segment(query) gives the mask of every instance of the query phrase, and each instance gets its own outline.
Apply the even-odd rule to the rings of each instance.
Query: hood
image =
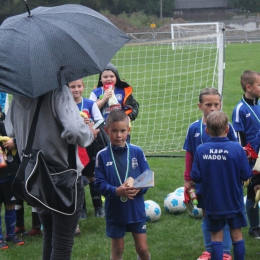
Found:
[[[110,70],[114,72],[116,76],[117,80],[116,85],[116,87],[123,88],[125,88],[129,86],[129,84],[123,80],[121,80],[117,69],[112,63],[108,63],[106,67],[103,71],[108,70]],[[102,87],[103,85],[101,81],[101,74],[103,73],[100,73],[97,85],[97,87]]]

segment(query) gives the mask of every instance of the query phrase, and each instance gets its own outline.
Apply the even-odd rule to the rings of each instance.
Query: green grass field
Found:
[[[156,201],[161,206],[162,212],[160,220],[156,223],[147,223],[147,235],[150,253],[153,260],[185,260],[196,259],[204,249],[201,228],[201,220],[190,217],[188,212],[178,215],[171,215],[166,213],[163,206],[163,202],[166,195],[183,185],[184,158],[154,158],[148,157],[148,161],[151,168],[155,173],[155,187],[150,189],[145,196],[146,200],[150,199]],[[244,70],[251,69],[260,71],[260,61],[258,53],[260,48],[260,44],[228,44],[226,47],[226,67],[224,93],[223,95],[224,103],[223,109],[231,119],[231,114],[234,107],[242,95],[242,90],[239,83],[240,77]],[[94,217],[94,212],[90,200],[89,188],[86,186],[86,193],[88,213],[88,218],[80,222],[81,236],[75,238],[72,256],[72,260],[108,260],[110,252],[110,241],[105,235],[105,223],[104,219],[98,219]],[[15,259],[24,260],[34,260],[41,259],[42,241],[42,237],[28,238],[25,238],[25,245],[20,247],[10,245],[9,249],[0,252],[0,260],[11,260]],[[246,260],[258,260],[260,256],[260,241],[249,237],[247,233],[248,228],[244,228],[243,233],[246,245]],[[136,260],[136,255],[133,240],[128,233],[125,238],[125,245],[124,260]],[[26,229],[29,230],[31,226],[31,220],[30,207],[26,208]]]

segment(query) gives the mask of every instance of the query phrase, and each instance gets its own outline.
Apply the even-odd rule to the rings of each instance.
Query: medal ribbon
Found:
[[[81,107],[80,111],[83,111],[83,97],[81,100]]]
[[[117,168],[113,153],[112,148],[111,142],[109,146],[110,147],[110,151],[112,159],[116,173],[119,181],[120,185],[122,185],[122,182]],[[130,149],[127,143],[126,142],[127,150],[127,167],[125,177],[124,183],[128,177],[129,169],[130,150],[129,152]]]

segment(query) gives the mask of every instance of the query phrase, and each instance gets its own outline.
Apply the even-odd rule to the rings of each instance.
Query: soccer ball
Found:
[[[145,203],[146,221],[149,222],[154,222],[158,221],[161,215],[161,209],[159,205],[159,204],[152,200],[147,200],[143,203]]]
[[[198,208],[195,204],[194,207],[193,206],[192,210],[188,210],[188,211],[190,215],[191,216],[197,218],[202,218],[203,216],[203,212],[201,208]]]
[[[180,187],[178,188],[173,192],[175,193],[179,195],[179,196],[183,196],[184,198],[184,187]],[[171,193],[170,192],[170,194],[171,194]]]
[[[167,195],[164,200],[164,207],[167,212],[171,214],[179,214],[185,211],[186,210],[186,206],[184,202],[184,193],[182,192],[174,192]]]

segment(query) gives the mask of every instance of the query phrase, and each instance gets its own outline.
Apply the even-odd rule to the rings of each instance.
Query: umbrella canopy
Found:
[[[31,10],[31,16],[26,13],[8,18],[4,21],[0,27],[0,91],[34,98],[39,96],[70,82],[89,75],[100,73],[119,49],[131,39],[121,31],[104,16],[91,9],[84,6],[72,4],[53,7],[39,7]]]

